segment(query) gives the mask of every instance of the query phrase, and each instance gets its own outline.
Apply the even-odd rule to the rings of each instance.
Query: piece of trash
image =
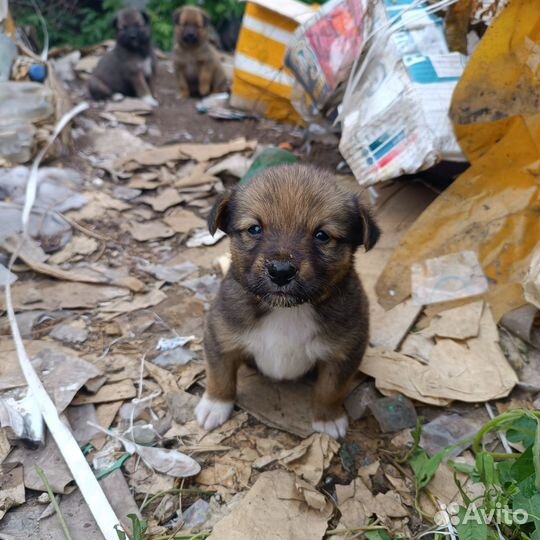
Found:
[[[378,423],[380,428],[383,433],[394,433],[402,430],[406,428],[410,428],[415,426],[417,421],[417,417],[415,408],[410,400],[400,395],[397,397],[380,398],[370,404],[369,407]]]
[[[87,394],[79,393],[75,398],[71,404],[75,405],[96,404],[131,399],[136,396],[136,389],[131,380],[126,379],[119,382],[107,384],[103,386],[94,394]]]
[[[296,78],[313,101],[313,108],[323,109],[334,93],[339,84],[346,81],[354,62],[360,53],[365,39],[365,35],[370,26],[364,19],[371,17],[366,0],[333,0],[323,4],[322,8],[313,16],[296,29],[294,36],[287,50],[285,64],[294,74]]]
[[[396,306],[389,311],[377,310],[371,318],[370,344],[374,347],[386,350],[396,350],[404,339],[410,329],[416,321],[422,310],[422,306],[416,305],[410,300],[406,301]]]
[[[161,367],[166,367],[179,366],[184,365],[190,362],[194,357],[192,352],[182,347],[178,347],[173,350],[167,350],[157,356],[151,360],[151,362]]]
[[[192,212],[181,208],[175,208],[163,218],[163,221],[175,231],[179,233],[188,233],[194,229],[198,229],[205,227],[206,223]]]
[[[422,335],[427,336],[435,336],[443,338],[450,338],[459,340],[463,340],[478,336],[480,328],[480,322],[483,311],[484,301],[479,301],[468,304],[440,312],[430,324],[428,327],[421,331]]]
[[[253,113],[262,114],[268,118],[302,125],[302,120],[291,102],[295,80],[292,74],[284,65],[285,56],[288,44],[294,40],[293,31],[317,12],[310,6],[294,0],[282,0],[278,5],[262,0],[254,0],[247,3],[234,58],[234,75],[230,105]],[[272,50],[272,55],[267,54]]]
[[[178,478],[182,478],[197,475],[201,469],[200,465],[192,458],[178,451],[154,447],[147,447],[136,444],[128,439],[103,428],[97,425],[93,426],[114,438],[118,439],[123,445],[127,452],[138,455],[148,467],[164,474]]]
[[[380,0],[371,5],[372,29],[368,47],[358,58],[349,78],[342,103],[341,115],[343,128],[339,148],[360,184],[367,185],[429,168],[442,159],[454,161],[466,161],[455,137],[448,113],[453,91],[464,69],[468,57],[456,52],[449,52],[443,28],[443,21],[436,13],[436,9],[449,3],[444,1],[431,5],[426,1],[405,0],[395,7]]]
[[[339,443],[334,439],[325,434],[315,433],[291,450],[284,450],[280,454],[277,460],[289,470],[315,487],[320,482],[325,471],[329,466],[332,459],[339,449]]]
[[[72,227],[62,216],[55,211],[35,208],[31,211],[29,220],[28,233],[31,238],[37,241],[43,250],[48,253],[54,252],[62,248],[68,243],[72,236]],[[0,240],[13,237],[21,232],[21,227],[22,205],[0,202]]]
[[[524,58],[530,56],[530,37],[519,33],[514,22],[527,20],[535,25],[540,19],[529,3],[509,3],[482,37],[454,91],[450,113],[459,143],[472,166],[457,178],[425,211],[403,237],[399,247],[388,261],[377,285],[378,300],[387,310],[410,295],[410,283],[407,277],[411,265],[419,261],[458,251],[474,250],[490,283],[488,298],[496,320],[524,303],[522,280],[530,264],[530,258],[540,239],[540,220],[532,219],[536,206],[534,194],[538,192],[538,161],[540,156],[534,131],[529,125],[536,109],[530,103],[535,90],[530,90],[530,80],[524,88],[521,82],[530,68]],[[496,80],[481,75],[481,67],[487,63],[497,75]],[[509,44],[505,49],[496,47],[502,40]],[[514,121],[522,118],[519,129]],[[509,187],[508,178],[514,179]],[[513,245],[520,249],[508,249]],[[501,125],[501,114],[505,120]]]
[[[2,121],[0,128],[0,156],[10,162],[15,163],[24,163],[30,159],[36,130],[34,123],[42,121],[52,116],[54,112],[53,93],[48,86],[34,82],[4,81],[0,83],[0,117]]]
[[[182,347],[194,340],[195,336],[192,335],[188,336],[176,336],[173,338],[160,338],[157,345],[157,350],[162,351],[171,351],[180,347]]]
[[[439,416],[422,427],[421,447],[431,456],[452,446],[457,446],[448,456],[450,458],[455,457],[462,453],[471,443],[472,438],[482,426],[484,422],[471,419],[454,413]]]
[[[506,397],[518,382],[517,376],[505,357],[498,342],[498,330],[489,307],[484,305],[479,335],[462,342],[458,342],[451,339],[438,339],[432,350],[429,363],[422,363],[403,354],[375,349],[368,350],[360,366],[360,371],[375,378],[376,388],[385,395],[403,394],[411,399],[434,405],[446,405],[453,400],[469,402],[482,402]]]
[[[139,198],[139,202],[144,202],[152,207],[155,212],[163,212],[169,208],[178,205],[185,201],[185,198],[179,193],[177,189],[170,187],[168,187],[159,192],[159,194],[155,196],[146,195]]]
[[[156,279],[164,281],[168,283],[178,283],[197,271],[198,267],[189,261],[169,266],[165,264],[155,264],[143,260],[136,266],[141,270],[149,274],[153,275]]]
[[[488,283],[475,252],[471,251],[462,251],[427,260],[420,263],[415,263],[411,268],[411,285],[413,302],[417,305],[427,305],[440,302],[445,302],[480,295],[488,291]]]
[[[295,164],[298,160],[297,156],[291,152],[278,147],[270,147],[265,149],[257,156],[244,176],[240,180],[239,185],[244,185],[250,181],[255,176],[262,171],[275,166],[290,164]]]
[[[303,485],[294,474],[279,470],[261,474],[255,483],[239,504],[233,509],[231,513],[216,523],[208,540],[219,540],[227,538],[238,540],[249,540],[268,537],[268,531],[272,531],[273,536],[282,540],[319,540],[323,538],[327,527],[327,522],[332,512],[331,506],[328,502],[321,510],[317,510],[304,503],[298,487]],[[294,519],[289,518],[294,515]]]
[[[61,323],[54,327],[54,328],[49,335],[55,339],[70,344],[80,344],[85,342],[88,338],[89,333],[84,322],[80,320],[74,320],[76,321],[65,322]]]
[[[211,246],[216,244],[227,235],[222,230],[217,230],[213,236],[205,229],[200,230],[195,230],[192,236],[186,241],[186,246],[190,248],[195,247],[207,246]]]
[[[244,120],[242,119],[253,117],[254,115],[242,110],[234,109],[229,106],[229,93],[219,93],[217,94],[212,94],[204,98],[196,104],[196,110],[200,113],[204,113],[213,118],[221,120]]]
[[[135,240],[142,242],[157,240],[174,236],[175,232],[174,230],[161,221],[157,220],[144,223],[133,222],[129,225],[128,230]]]
[[[534,251],[531,257],[529,268],[527,273],[523,280],[523,287],[525,299],[530,303],[536,306],[536,308],[540,309],[540,243]]]

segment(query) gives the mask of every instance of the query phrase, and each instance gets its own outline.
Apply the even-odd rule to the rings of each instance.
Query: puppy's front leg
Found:
[[[212,81],[212,72],[211,67],[207,64],[203,64],[200,66],[199,77],[199,92],[202,97],[206,96],[210,93],[211,89]]]
[[[353,374],[356,369],[356,363],[331,360],[329,361],[322,361],[318,363],[318,373],[313,395],[313,429],[318,432],[326,433],[336,439],[345,437],[348,426],[348,419],[343,406],[344,401],[350,389],[349,385]]]
[[[158,104],[157,100],[152,96],[151,90],[148,84],[145,76],[142,71],[138,71],[133,77],[132,82],[133,87],[135,91],[136,96],[142,99],[152,106],[157,106]]]
[[[229,417],[232,412],[236,398],[237,378],[237,372],[241,362],[238,355],[234,353],[220,353],[212,347],[205,347],[207,363],[206,373],[207,381],[207,389],[197,406],[195,410],[197,420],[200,426],[209,431],[221,426]]]
[[[178,87],[181,98],[186,99],[190,98],[189,86],[186,78],[183,72],[178,69],[177,68],[176,75],[178,86]]]

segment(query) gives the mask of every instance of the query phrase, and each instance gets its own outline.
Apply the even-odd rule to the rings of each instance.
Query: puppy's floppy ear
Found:
[[[180,20],[182,9],[183,8],[177,8],[173,13],[173,22],[175,25],[179,25],[180,24]]]
[[[355,214],[355,222],[353,226],[355,242],[358,246],[363,245],[366,251],[368,251],[374,247],[380,236],[381,232],[368,209],[364,207],[360,201],[358,196],[354,196]]]
[[[140,10],[141,16],[142,16],[144,20],[147,25],[150,23],[150,17],[148,13],[144,10],[142,9]]]
[[[202,20],[202,26],[204,27],[208,27],[210,20],[210,18],[207,12],[203,10],[201,10]]]
[[[219,194],[208,216],[207,220],[209,231],[213,236],[218,228],[226,233],[230,233],[231,211],[231,206],[232,194],[229,190],[224,192]]]

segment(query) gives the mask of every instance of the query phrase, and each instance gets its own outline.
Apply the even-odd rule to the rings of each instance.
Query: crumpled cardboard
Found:
[[[455,400],[467,402],[482,402],[506,397],[519,380],[503,353],[498,342],[498,330],[488,306],[484,306],[480,323],[478,336],[462,341],[445,338],[439,338],[430,352],[429,362],[425,363],[400,353],[375,349],[369,349],[360,366],[362,372],[375,378],[376,386],[384,395],[395,395],[399,393],[421,402],[433,405],[444,406]]]
[[[484,296],[491,305],[496,319],[525,303],[521,282],[528,268],[531,255],[540,237],[540,145],[540,117],[537,100],[540,90],[538,75],[540,44],[540,13],[537,0],[519,0],[510,3],[487,31],[470,61],[454,93],[451,112],[459,143],[472,166],[430,205],[411,228],[386,266],[376,286],[380,303],[388,309],[404,300],[411,293],[410,272],[413,264],[426,259],[465,250],[475,250],[491,286]]]

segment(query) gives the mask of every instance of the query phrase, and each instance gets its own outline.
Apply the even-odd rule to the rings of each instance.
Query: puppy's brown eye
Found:
[[[324,231],[323,230],[319,230],[314,235],[316,240],[321,243],[326,243],[330,240],[330,236]]]
[[[261,235],[262,233],[262,227],[259,225],[253,225],[248,228],[248,232],[251,236],[256,237]]]

